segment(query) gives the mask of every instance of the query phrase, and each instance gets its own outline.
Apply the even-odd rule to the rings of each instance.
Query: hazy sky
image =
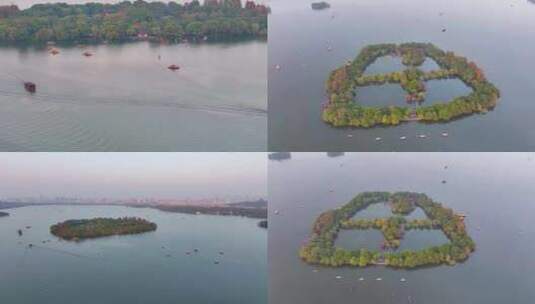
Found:
[[[109,197],[116,198],[139,197],[178,198],[225,197],[225,198],[266,196],[267,164],[267,153],[0,153],[0,197],[47,196]]]

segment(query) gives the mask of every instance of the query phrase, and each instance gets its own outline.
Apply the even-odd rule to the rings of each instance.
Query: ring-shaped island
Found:
[[[475,243],[467,233],[465,225],[465,215],[457,213],[439,203],[435,202],[423,193],[403,192],[390,193],[386,192],[364,192],[359,194],[344,206],[321,213],[313,224],[312,233],[309,240],[300,248],[299,255],[302,260],[309,264],[331,267],[363,267],[377,265],[381,265],[389,267],[409,269],[442,265],[453,265],[465,261],[475,249]],[[365,248],[350,250],[334,246],[339,232],[343,229],[362,230],[377,229],[382,231],[384,238],[383,246],[380,250]],[[413,229],[423,230],[440,229],[450,241],[446,244],[425,248],[421,250],[410,250],[396,251],[403,237],[404,231]],[[394,215],[390,218],[370,219],[352,219],[355,214],[371,205],[388,202]],[[402,216],[409,214],[417,207],[421,208],[426,215],[427,219],[408,220]]]
[[[500,96],[499,90],[490,82],[486,78],[482,70],[473,62],[452,52],[446,52],[430,43],[413,43],[398,44],[377,44],[364,47],[355,59],[338,68],[331,72],[326,83],[327,101],[323,104],[322,117],[323,121],[335,127],[353,127],[368,128],[376,126],[388,126],[397,125],[403,122],[414,121],[429,123],[450,121],[461,117],[478,113],[482,114],[491,110],[495,107]],[[365,106],[359,103],[357,99],[357,93],[360,87],[385,84],[399,84],[407,94],[405,100],[408,106]],[[425,84],[428,80],[459,79],[473,91],[469,95],[456,97],[446,102],[437,102],[431,105],[424,105],[414,108],[410,104],[415,102],[422,103],[425,99],[426,89]],[[390,73],[369,75],[364,74],[367,68],[379,58],[384,56],[400,57],[407,69]],[[440,69],[425,72],[418,68],[423,64],[426,58],[430,58],[436,62]]]

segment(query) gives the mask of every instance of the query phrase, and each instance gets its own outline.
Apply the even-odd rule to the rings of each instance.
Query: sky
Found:
[[[102,198],[132,198],[136,197],[155,198],[211,198],[215,197],[233,199],[266,197],[267,188],[267,153],[200,153],[0,153],[0,198],[31,197],[43,196],[48,197],[66,196],[71,197]]]

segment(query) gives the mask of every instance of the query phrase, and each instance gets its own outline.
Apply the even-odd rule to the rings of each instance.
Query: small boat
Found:
[[[382,281],[382,279],[383,278],[380,277],[376,278],[376,281]]]
[[[93,55],[91,52],[87,51],[83,53],[83,56],[88,57],[94,56]]]
[[[186,255],[191,255],[191,252],[188,251],[187,253],[186,251]]]
[[[221,251],[220,250],[219,255],[224,255],[224,253],[225,252]]]
[[[319,271],[316,269],[314,269],[313,272],[316,273]]]
[[[332,51],[333,48],[330,46],[329,45],[327,49],[329,52]]]
[[[179,70],[180,68],[180,67],[174,64],[173,64],[169,66],[168,65],[168,69],[174,71]]]
[[[361,277],[360,276],[359,281],[364,281],[364,279],[365,278]]]
[[[334,278],[338,279],[342,279],[342,276],[339,275]]]
[[[400,140],[405,140],[408,138],[406,136],[402,136],[401,135]]]
[[[214,261],[214,265],[215,263],[216,265],[220,263],[219,261]]]
[[[417,136],[422,139],[427,138],[427,135],[423,134],[421,134]]]
[[[275,210],[274,213],[276,215],[280,214],[279,213],[279,210]]]
[[[17,229],[19,230],[17,231],[19,236],[22,236],[23,234],[21,229]]]
[[[448,182],[446,180],[442,180],[442,184],[446,184]]]
[[[281,68],[282,67],[278,64],[276,64],[275,67],[276,70],[280,70]]]
[[[198,249],[194,249],[194,251],[196,254],[199,250]]]
[[[31,242],[28,246],[28,248],[32,248],[34,246]]]
[[[35,93],[36,91],[36,84],[32,82],[24,82],[24,87],[27,92],[31,93]]]
[[[60,51],[54,48],[55,49],[52,49],[50,50],[50,54],[55,55],[59,54],[60,52]]]
[[[444,137],[448,137],[450,135],[446,132],[444,132],[440,134]]]
[[[380,141],[383,139],[380,137],[376,137],[375,139],[376,141]]]
[[[401,282],[406,282],[406,279],[405,278],[401,278],[400,281]]]
[[[348,138],[352,138],[354,136],[352,134],[348,134],[347,136]]]

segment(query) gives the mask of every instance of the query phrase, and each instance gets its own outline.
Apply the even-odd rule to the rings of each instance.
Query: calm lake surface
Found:
[[[513,1],[491,0],[457,1],[437,0],[431,5],[425,0],[396,1],[392,0],[332,0],[331,9],[313,12],[307,0],[272,0],[269,33],[269,148],[273,151],[532,151],[535,147],[535,103],[531,101],[535,91],[533,77],[535,46],[533,21],[535,17],[535,5],[526,0]],[[420,123],[409,123],[394,127],[367,129],[335,129],[321,121],[321,105],[325,100],[325,81],[332,70],[355,58],[364,45],[380,43],[399,43],[412,41],[433,43],[444,50],[453,51],[477,63],[484,71],[488,79],[500,89],[502,96],[495,110],[485,115],[471,116],[444,124],[425,125]],[[470,92],[460,81],[436,81],[428,84],[428,105],[437,99],[443,101]],[[369,88],[360,92],[365,105],[404,104],[402,89],[388,86],[384,90]],[[386,58],[370,66],[367,73],[399,71],[402,63]],[[435,62],[425,61],[423,70],[436,66]],[[417,138],[420,133],[428,136],[424,140]],[[447,139],[441,136],[441,132],[449,132]],[[400,136],[407,136],[407,140],[401,141]],[[375,137],[381,137],[382,141],[376,142]]]
[[[532,270],[535,266],[535,224],[532,219],[535,215],[534,189],[531,181],[535,179],[535,154],[484,154],[456,153],[425,155],[417,153],[390,154],[384,153],[350,153],[342,157],[328,158],[325,153],[292,153],[292,159],[280,162],[269,161],[270,228],[268,240],[269,282],[269,302],[276,304],[369,303],[387,304],[408,303],[409,296],[413,303],[471,303],[475,304],[528,303],[535,297],[535,274]],[[456,211],[466,213],[467,231],[478,247],[465,263],[454,266],[444,266],[407,271],[381,267],[359,268],[334,268],[316,267],[303,263],[298,257],[299,247],[310,234],[312,223],[321,212],[344,205],[357,194],[364,191],[407,191],[422,192]],[[343,231],[335,245],[350,248],[365,247],[378,248],[383,237],[378,230],[364,231]],[[416,249],[442,244],[447,241],[441,230],[408,232],[399,249]],[[362,211],[356,216],[383,217],[392,214],[380,204]],[[420,218],[426,215],[417,209],[409,217]],[[343,279],[335,279],[339,274]],[[399,282],[404,277],[407,282]],[[280,210],[276,216],[274,210]],[[383,281],[376,281],[379,276]]]
[[[254,151],[265,150],[267,138],[267,73],[266,69],[267,43],[258,41],[246,42],[164,45],[141,42],[116,45],[105,45],[81,47],[58,47],[61,53],[53,57],[45,49],[0,47],[0,151]],[[22,80],[36,82],[37,93],[32,95],[24,91]],[[171,72],[166,67],[175,63],[182,68],[176,72]],[[81,54],[89,50],[94,56],[87,58]]]
[[[43,206],[4,210],[10,213],[9,217],[0,218],[0,292],[4,303],[108,303],[112,304],[125,303],[252,303],[267,304],[267,230],[256,227],[258,220],[235,217],[224,217],[167,213],[155,210],[114,207]],[[159,226],[155,232],[137,235],[108,237],[75,243],[60,240],[49,233],[49,227],[57,222],[74,218],[117,217],[138,216],[154,222]],[[198,247],[200,253],[188,255],[184,254]],[[17,229],[23,229],[23,237],[17,236]],[[33,243],[35,247],[27,248],[28,243]],[[217,266],[215,260],[221,261]]]

